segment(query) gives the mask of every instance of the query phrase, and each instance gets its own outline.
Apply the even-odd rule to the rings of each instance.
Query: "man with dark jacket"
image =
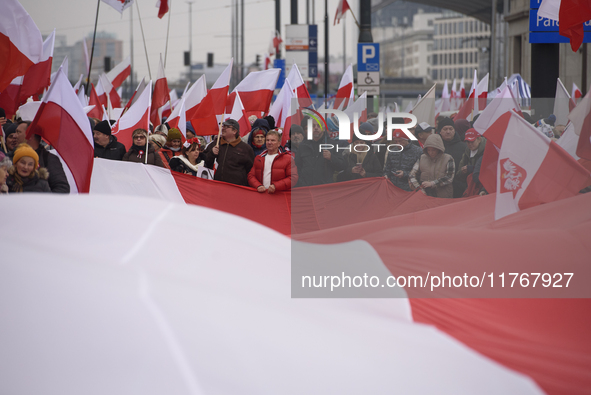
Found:
[[[465,132],[465,139],[467,146],[457,169],[455,179],[457,179],[468,184],[469,178],[468,178],[474,171],[477,161],[483,157],[486,144],[486,139],[479,134],[475,129],[471,128]]]
[[[341,153],[336,150],[338,143],[329,138],[323,127],[316,122],[313,122],[313,140],[306,140],[300,144],[296,158],[296,166],[298,170],[299,178],[297,186],[308,186],[325,184],[334,182],[334,173],[345,169],[345,161]]]
[[[44,146],[41,143],[41,137],[35,133],[27,142],[38,155],[39,159],[39,166],[47,169],[49,175],[47,180],[52,193],[70,193],[70,187],[60,159],[55,155],[46,150]]]
[[[214,180],[221,181],[244,186],[248,186],[248,175],[254,163],[254,153],[251,147],[246,143],[241,140],[239,129],[241,129],[237,121],[232,119],[228,119],[222,123],[222,135],[218,146],[216,140],[209,144],[203,153],[205,157],[205,167],[214,169],[214,163],[217,159],[218,166],[215,172]]]
[[[388,152],[388,153],[384,170],[384,175],[396,186],[407,191],[411,191],[409,183],[409,177],[414,165],[420,158],[424,150],[417,145],[411,144],[408,136],[399,130],[395,130],[392,135],[393,139],[392,142],[401,146],[402,150],[398,152]]]
[[[111,127],[108,121],[104,120],[96,124],[93,131],[94,139],[94,157],[95,157],[113,160],[122,160],[122,159],[126,152],[126,148],[123,144],[118,142],[116,137],[111,135]]]
[[[455,130],[455,122],[448,117],[441,119],[438,125],[439,129],[439,133],[443,141],[445,148],[445,153],[451,156],[454,160],[455,169],[459,169],[459,163],[467,147],[466,143],[462,141],[459,135]],[[466,183],[463,181],[454,179],[453,190],[453,198],[461,197],[466,187]]]

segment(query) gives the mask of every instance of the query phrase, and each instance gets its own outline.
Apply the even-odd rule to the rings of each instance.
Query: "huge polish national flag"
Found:
[[[131,59],[128,55],[123,61],[118,64],[107,73],[107,77],[114,89],[119,88],[127,77],[131,76]]]
[[[232,111],[236,92],[240,93],[241,98],[244,108],[247,113],[258,112],[261,114],[268,112],[269,110],[273,95],[281,69],[273,69],[251,72],[237,85],[229,96],[226,106],[226,113]]]
[[[25,75],[28,69],[35,64],[39,63],[40,57],[43,52],[43,41],[39,30],[31,17],[17,0],[4,0],[1,6],[2,10],[0,13],[0,93],[17,77]]]
[[[354,80],[352,68],[352,64],[350,64],[345,71],[341,79],[334,103],[332,108],[341,110],[345,109],[348,105],[353,103],[354,99]]]
[[[55,37],[55,29],[46,39],[43,44],[43,50],[39,62],[30,67],[24,75],[23,82],[20,93],[20,104],[24,103],[29,97],[42,94],[44,90],[48,88],[51,82],[51,74]]]
[[[500,148],[498,164],[497,165],[495,219],[499,219],[527,208],[577,195],[589,178],[591,174],[563,149],[536,129],[515,112],[511,111],[501,116],[484,134],[488,141]]]
[[[112,134],[116,136],[119,142],[125,145],[128,150],[133,143],[132,138],[133,131],[139,128],[149,131],[151,92],[152,82],[151,80],[136,101],[117,121],[113,126],[112,130]]]
[[[75,181],[78,191],[84,193],[89,192],[93,165],[94,149],[94,142],[92,132],[87,116],[63,70],[60,67],[55,80],[44,97],[39,109],[36,114],[35,118],[27,130],[27,139],[34,134],[38,134],[53,146],[67,165]]]

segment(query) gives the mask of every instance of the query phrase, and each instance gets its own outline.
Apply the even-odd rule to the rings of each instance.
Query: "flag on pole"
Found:
[[[20,90],[22,85],[23,77],[19,76],[14,79],[4,90],[0,92],[0,108],[3,108],[5,111],[6,118],[9,119],[13,117],[16,113],[19,107]]]
[[[353,103],[354,99],[354,78],[352,68],[352,63],[347,68],[341,79],[336,95],[335,101],[333,105],[333,108],[341,110],[345,109],[349,103]]]
[[[159,8],[158,14],[158,18],[162,19],[161,18],[169,11],[169,1],[171,0],[158,0],[156,4],[156,8]]]
[[[573,82],[571,98],[573,99],[575,103],[578,103],[579,99],[583,98],[582,97],[582,92],[574,82]]]
[[[184,100],[184,104],[186,113],[186,119],[190,120],[193,119],[199,105],[206,96],[207,92],[205,74],[199,78],[183,96]]]
[[[305,83],[302,77],[298,67],[294,61],[294,63],[286,79],[289,81],[290,85],[296,92],[298,99],[299,104],[304,107],[307,107],[313,104],[312,100],[308,91]]]
[[[334,20],[333,26],[341,22],[339,21],[345,17],[345,15],[346,11],[350,10],[350,7],[347,1],[348,0],[340,0],[337,8]]]
[[[240,127],[240,131],[239,131],[241,138],[247,134],[251,131],[251,126],[249,121],[241,99],[241,93],[237,92],[235,95],[235,99],[233,105],[232,112],[228,115],[227,113],[225,120],[230,119],[236,120]]]
[[[556,117],[555,125],[566,125],[568,121],[568,115],[571,110],[571,104],[572,100],[566,89],[559,78],[557,78],[556,90],[553,111],[553,113]]]
[[[423,122],[430,124],[434,124],[435,116],[435,94],[436,84],[434,84],[430,90],[423,97],[418,100],[416,104],[410,112],[417,117],[417,124]]]
[[[115,89],[119,88],[127,77],[131,76],[131,59],[128,55],[126,58],[107,73],[107,77],[110,82]]]
[[[587,160],[591,160],[591,91],[589,91],[585,97],[581,101],[571,112],[568,117],[574,125],[574,133],[579,136],[576,152],[576,155]]]
[[[513,110],[501,116],[483,135],[493,144],[500,147],[499,158],[497,165],[495,220],[527,208],[577,195],[590,176],[588,171],[558,145],[536,129]]]
[[[39,62],[30,67],[24,75],[22,87],[21,87],[19,104],[25,103],[29,97],[42,94],[44,90],[50,86],[51,80],[51,72],[54,48],[55,36],[55,28],[43,43],[43,50],[40,56]]]
[[[162,56],[160,54],[160,60],[156,83],[154,85],[154,90],[152,99],[151,112],[150,119],[154,127],[155,127],[161,124],[161,117],[159,113],[160,108],[170,101],[169,89],[165,75],[164,68],[162,60]]]
[[[131,6],[132,6],[134,0],[100,0],[106,4],[110,5],[112,7],[121,14],[122,14],[124,10]]]
[[[104,90],[105,98],[108,98],[107,102],[111,101],[110,102],[113,108],[121,108],[121,99],[117,91],[109,81],[107,76],[103,73],[99,75],[99,81],[101,85]],[[99,97],[100,99],[100,94]]]
[[[186,121],[185,100],[185,96],[182,96],[179,103],[175,106],[173,111],[171,112],[170,116],[167,121],[171,128],[177,128],[181,131],[183,139],[182,140],[183,144],[186,139]]]
[[[40,107],[33,121],[27,131],[27,139],[36,133],[52,145],[63,159],[72,174],[79,192],[88,193],[90,188],[90,180],[93,166],[94,148],[94,141],[92,131],[85,112],[78,99],[67,77],[60,67],[55,80],[44,97]]]
[[[24,75],[30,67],[39,62],[40,56],[43,52],[43,41],[39,30],[31,17],[17,0],[3,0],[2,5],[2,12],[0,12],[0,92],[4,91],[14,78]]]
[[[234,99],[236,92],[240,93],[241,98],[244,108],[247,113],[256,112],[264,113],[268,112],[272,100],[273,94],[281,69],[274,68],[268,70],[258,71],[249,73],[234,89],[229,96],[226,106],[226,113],[230,113],[233,109]]]
[[[150,81],[134,103],[117,121],[113,126],[112,130],[112,134],[116,136],[119,142],[125,145],[126,149],[130,148],[132,144],[132,134],[134,130],[139,128],[149,131],[150,104],[151,102],[152,81]]]
[[[88,117],[95,118],[100,120],[103,117],[102,104],[99,98],[95,89],[94,85],[91,82],[91,88],[89,98],[89,103],[88,101],[89,106],[94,106],[94,108],[88,112]]]

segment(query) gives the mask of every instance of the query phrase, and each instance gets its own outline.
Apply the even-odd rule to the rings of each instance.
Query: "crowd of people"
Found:
[[[286,145],[281,145],[283,131],[276,127],[273,117],[258,118],[250,116],[251,131],[241,138],[240,125],[236,120],[228,119],[222,123],[220,136],[207,137],[197,136],[189,122],[185,138],[179,129],[164,123],[151,130],[137,129],[132,133],[132,144],[128,149],[110,132],[114,122],[89,118],[94,138],[94,157],[104,159],[134,162],[168,168],[172,171],[253,188],[260,193],[273,193],[298,187],[319,185],[371,177],[386,177],[397,187],[406,191],[419,190],[431,197],[452,198],[486,194],[479,177],[486,141],[466,120],[454,120],[448,117],[438,117],[434,126],[423,122],[408,130],[417,138],[413,140],[401,130],[393,130],[391,141],[387,140],[386,133],[371,142],[354,134],[351,142],[334,139],[338,134],[338,123],[330,119],[325,123],[312,119],[312,138],[307,138],[308,117],[303,118],[300,125],[291,125]],[[51,152],[38,134],[26,139],[26,131],[31,123],[17,119],[12,122],[0,116],[4,136],[0,154],[0,193],[31,192],[70,193],[70,186],[59,158]],[[378,114],[372,112],[358,128],[362,135],[374,135],[380,128]],[[557,139],[564,128],[553,125],[554,118],[550,115],[541,126],[545,134]],[[392,123],[404,123],[405,119],[396,119]],[[381,129],[386,130],[386,123]]]

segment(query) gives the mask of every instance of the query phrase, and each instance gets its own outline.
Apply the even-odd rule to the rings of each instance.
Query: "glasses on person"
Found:
[[[141,135],[137,135],[133,138],[136,139],[145,139],[145,136]]]

